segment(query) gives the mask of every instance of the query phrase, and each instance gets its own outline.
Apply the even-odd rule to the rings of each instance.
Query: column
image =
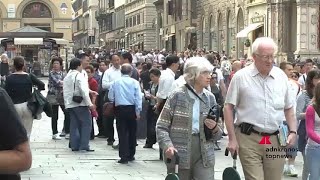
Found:
[[[307,2],[306,2],[302,0],[297,0],[297,49],[295,53],[295,55],[299,55],[303,58],[301,59],[307,58],[320,57],[319,44],[318,40],[319,32],[318,23],[319,25],[319,10],[320,2],[317,0],[311,0]]]
[[[284,2],[280,3],[277,3],[271,4],[269,8],[267,9],[271,12],[268,12],[270,16],[271,16],[269,20],[271,21],[270,26],[270,34],[273,39],[274,39],[278,46],[278,50],[277,56],[276,63],[279,63],[283,61],[287,61],[289,52],[290,36],[290,25],[289,27],[290,21],[290,2]]]

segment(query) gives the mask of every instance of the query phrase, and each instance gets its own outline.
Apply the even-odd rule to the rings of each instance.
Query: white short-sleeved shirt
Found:
[[[223,82],[224,78],[223,74],[221,70],[222,69],[217,68],[216,67],[215,71],[217,74],[217,83],[219,88],[220,83],[221,79]]]
[[[273,67],[266,79],[261,76],[254,63],[251,64],[251,65],[242,69],[235,74],[230,83],[227,94],[225,103],[234,105],[237,110],[235,124],[238,125],[245,122],[255,125],[254,129],[261,132],[272,133],[277,131],[285,118],[284,111],[286,109],[292,108],[293,106],[292,96],[289,87],[289,82],[285,73],[277,67]]]
[[[156,96],[159,98],[163,99],[167,99],[171,93],[172,93],[174,89],[173,84],[175,80],[175,74],[170,68],[166,68],[168,69],[162,71],[161,74],[159,81],[158,91]]]
[[[307,76],[306,72],[304,75],[303,73],[303,75],[299,77],[298,82],[300,85],[300,86],[304,87],[305,85],[306,80]]]

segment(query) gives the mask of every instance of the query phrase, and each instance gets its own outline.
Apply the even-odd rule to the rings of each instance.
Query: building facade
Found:
[[[100,0],[74,0],[72,3],[73,8],[74,12],[73,25],[73,38],[75,45],[76,49],[83,48],[94,48],[99,47],[99,40],[98,36],[99,32],[99,26],[96,20],[96,16],[99,6],[98,7],[99,1]]]
[[[197,18],[198,15],[196,7],[197,7],[197,1],[191,0],[158,0],[154,3],[157,10],[157,49],[165,49],[169,51],[182,51],[188,48],[192,49],[196,49],[197,45],[196,43],[197,39],[196,27],[198,19]]]
[[[316,0],[243,0],[236,1],[222,0],[218,1],[210,0],[200,0],[197,5],[198,17],[197,32],[197,47],[221,52],[224,51],[229,57],[236,58],[241,58],[246,54],[250,56],[251,53],[250,48],[253,41],[260,36],[268,36],[273,38],[278,44],[277,62],[294,60],[297,55],[300,55],[303,59],[308,58],[320,57],[319,45],[320,45],[319,17],[320,1]]]
[[[6,32],[26,26],[31,26],[51,32],[62,33],[64,34],[64,39],[71,41],[72,39],[72,7],[70,1],[64,1],[64,2],[52,0],[0,0],[0,32]]]
[[[137,50],[137,49],[144,50],[151,50],[157,47],[156,35],[155,30],[156,32],[157,16],[156,9],[154,4],[155,0],[126,0],[125,7],[125,40],[126,48]]]
[[[101,14],[97,20],[100,22],[101,28],[101,34],[100,32],[101,41],[104,42],[105,48],[110,49],[121,49],[125,48],[125,29],[124,31],[125,23],[125,0],[101,0],[100,2],[100,6],[104,6],[104,10],[103,8]]]

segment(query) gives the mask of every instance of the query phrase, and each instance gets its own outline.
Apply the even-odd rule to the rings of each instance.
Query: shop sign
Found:
[[[252,23],[259,23],[264,22],[264,15],[260,15],[262,16],[258,16],[251,18]]]

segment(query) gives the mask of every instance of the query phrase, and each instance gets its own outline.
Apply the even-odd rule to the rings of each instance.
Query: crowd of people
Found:
[[[154,50],[148,52],[115,50],[94,52],[79,50],[71,61],[68,70],[64,69],[61,57],[53,57],[51,61],[51,69],[48,80],[48,91],[46,99],[52,110],[51,114],[52,140],[69,139],[69,150],[76,152],[93,152],[89,142],[95,138],[106,138],[106,143],[119,151],[119,164],[126,164],[135,160],[137,141],[137,123],[145,112],[147,124],[147,136],[144,148],[153,148],[154,144],[159,143],[160,159],[172,159],[172,162],[165,161],[168,173],[174,172],[174,160],[177,154],[180,156],[179,178],[185,180],[197,179],[202,180],[214,179],[215,151],[221,150],[219,140],[224,136],[228,136],[228,149],[232,154],[238,153],[246,179],[255,180],[281,180],[283,175],[296,177],[295,162],[299,150],[302,154],[304,162],[302,180],[318,180],[320,176],[319,132],[320,118],[318,114],[320,103],[320,71],[310,58],[298,64],[292,64],[288,62],[274,63],[277,45],[271,38],[260,37],[252,45],[252,57],[238,60],[229,59],[225,53],[201,50],[178,53]],[[5,71],[2,75],[2,64],[8,63],[8,58],[4,53],[1,57],[1,84],[4,89],[0,91],[0,98],[4,98],[0,112],[9,109],[10,115],[0,121],[7,125],[10,120],[7,130],[0,131],[0,150],[19,151],[22,155],[14,159],[21,164],[19,168],[5,169],[1,162],[7,152],[0,151],[0,175],[0,179],[30,167],[31,156],[28,141],[32,131],[32,120],[40,117],[32,113],[28,104],[35,90],[45,90],[45,84],[34,75],[25,72],[26,66],[24,58],[19,56],[12,58],[14,72]],[[59,132],[58,128],[59,106],[64,114],[63,129]],[[292,151],[279,151],[269,152],[267,148],[282,149],[295,149]],[[261,137],[269,136],[270,143],[261,144]],[[96,119],[99,132],[94,132],[94,123]],[[116,132],[120,143],[115,144]],[[281,135],[286,141],[280,140]],[[3,138],[9,136],[13,138],[7,139]]]

